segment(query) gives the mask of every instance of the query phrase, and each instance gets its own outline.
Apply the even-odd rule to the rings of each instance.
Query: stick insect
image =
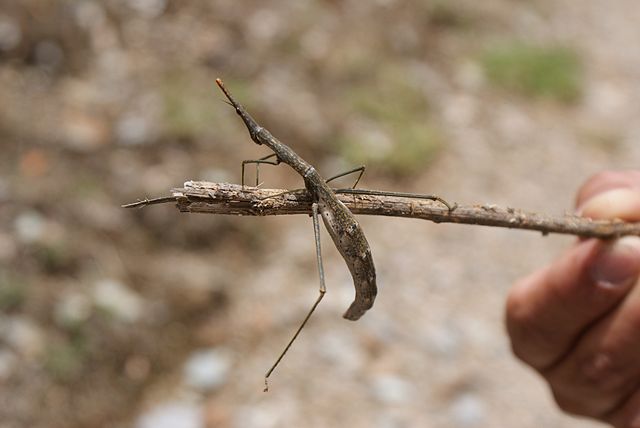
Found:
[[[353,187],[355,188],[364,171],[364,167],[357,168],[324,180],[314,167],[303,159],[289,147],[277,139],[266,129],[258,124],[249,114],[233,97],[224,85],[221,79],[216,79],[216,83],[223,92],[248,129],[251,138],[256,144],[268,146],[274,153],[256,160],[242,161],[242,182],[243,186],[245,165],[252,163],[258,168],[260,164],[276,165],[284,163],[290,166],[303,178],[305,186],[312,198],[312,216],[320,284],[318,297],[302,322],[275,362],[265,374],[265,392],[268,391],[268,379],[296,339],[326,293],[324,271],[322,263],[318,215],[322,217],[323,222],[339,252],[347,264],[353,279],[355,290],[355,299],[343,315],[346,319],[356,321],[373,306],[377,292],[375,267],[369,245],[362,229],[352,213],[336,196],[336,191],[343,193],[382,194],[386,192],[368,191],[358,191],[354,189],[332,189],[327,183],[332,180],[356,172],[360,173]],[[418,195],[425,198],[443,202],[451,211],[452,207],[439,197],[428,195]],[[417,195],[407,194],[409,198]]]

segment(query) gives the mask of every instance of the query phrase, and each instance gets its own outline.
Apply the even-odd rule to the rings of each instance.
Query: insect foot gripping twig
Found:
[[[343,315],[346,319],[357,320],[373,305],[377,292],[375,268],[368,243],[362,229],[352,213],[338,198],[335,193],[312,165],[303,159],[289,147],[277,139],[266,129],[258,124],[249,114],[242,105],[237,102],[225,87],[221,79],[216,79],[216,82],[246,126],[251,138],[256,144],[268,147],[276,154],[277,163],[281,162],[287,164],[301,176],[310,195],[333,241],[346,263],[352,275],[355,289],[355,300]],[[284,355],[295,338],[306,322],[306,318],[302,326],[298,330],[280,358]],[[320,302],[321,296],[313,308]]]

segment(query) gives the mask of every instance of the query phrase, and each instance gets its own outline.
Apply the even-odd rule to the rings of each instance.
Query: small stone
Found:
[[[0,15],[0,51],[8,51],[16,47],[20,43],[22,38],[22,34],[21,29],[18,23],[10,17],[4,15]]]
[[[161,15],[165,11],[167,4],[167,0],[128,0],[129,6],[145,18],[150,19],[155,18]]]
[[[274,39],[282,29],[282,25],[283,23],[280,15],[271,9],[267,8],[263,8],[256,11],[248,17],[248,34],[255,40],[265,44]]]
[[[96,305],[106,310],[121,320],[127,322],[134,322],[141,317],[143,309],[143,302],[139,295],[118,281],[111,279],[104,279],[97,282],[94,289],[93,298]]]
[[[173,428],[177,427],[184,428],[205,428],[204,414],[203,410],[200,406],[193,403],[176,401],[161,404],[151,409],[139,417],[135,424],[135,428]]]
[[[227,380],[231,364],[231,359],[227,351],[216,348],[200,350],[191,355],[185,364],[184,369],[184,381],[189,386],[204,392],[209,392],[217,389],[224,384]]]
[[[44,336],[40,328],[32,321],[26,318],[20,317],[13,317],[0,321],[0,337],[3,337],[7,344],[15,351],[19,354],[27,358],[33,358],[39,356],[44,349]]]
[[[76,325],[88,319],[91,314],[91,301],[84,295],[75,292],[71,293],[64,293],[54,308],[54,316],[57,322],[62,325]]]
[[[281,408],[276,408],[264,404],[260,406],[248,405],[238,406],[233,415],[231,426],[238,427],[251,427],[274,428],[283,426],[282,422],[284,418]],[[286,411],[291,412],[290,407],[287,407]]]
[[[86,1],[79,2],[74,5],[75,19],[77,23],[81,28],[89,30],[99,28],[106,22],[106,15],[104,10],[100,3],[96,1],[84,0]]]
[[[124,145],[133,146],[142,144],[149,141],[152,129],[148,120],[142,115],[129,114],[122,117],[116,124],[116,135],[119,142]]]
[[[377,399],[387,404],[398,404],[407,402],[412,395],[413,386],[407,381],[396,375],[379,375],[373,379],[373,392]]]
[[[475,393],[465,392],[456,397],[451,405],[449,410],[455,426],[464,427],[486,426],[485,422],[486,416],[486,405]]]
[[[35,211],[26,211],[19,215],[14,222],[14,226],[19,240],[25,243],[31,243],[39,241],[43,236],[45,229],[45,222],[43,216],[39,213]]]
[[[462,339],[461,334],[457,329],[447,325],[440,328],[435,329],[429,332],[429,335],[425,339],[425,346],[436,355],[450,360],[458,357],[462,344]]]
[[[317,337],[318,347],[321,357],[325,359],[331,364],[346,372],[353,372],[358,368],[364,366],[366,360],[363,349],[359,346],[357,341],[351,334],[344,332],[335,332],[328,333]]]

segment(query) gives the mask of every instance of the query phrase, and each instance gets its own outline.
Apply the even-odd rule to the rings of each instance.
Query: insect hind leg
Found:
[[[242,175],[241,181],[242,187],[246,186],[245,185],[245,165],[250,164],[256,164],[256,187],[260,186],[259,185],[259,168],[260,164],[279,165],[281,161],[274,152],[271,154],[255,160],[246,160],[242,161],[242,170],[241,177]],[[274,157],[275,157],[275,160],[268,160]]]
[[[264,392],[268,392],[268,379],[280,362],[307,323],[313,313],[326,293],[325,278],[322,260],[320,240],[320,236],[318,214],[318,203],[312,203],[312,214],[316,252],[316,257],[319,275],[319,280],[320,284],[319,289],[319,295],[304,319],[276,361],[266,373],[264,381],[265,385]]]

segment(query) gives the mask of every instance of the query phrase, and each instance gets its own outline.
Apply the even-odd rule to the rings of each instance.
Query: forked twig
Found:
[[[376,215],[430,220],[437,223],[457,223],[539,231],[544,234],[554,233],[606,239],[630,235],[640,236],[640,222],[631,223],[618,220],[594,220],[570,214],[554,216],[485,204],[469,205],[459,205],[451,212],[439,202],[395,196],[382,196],[356,193],[342,194],[337,190],[338,198],[356,215]],[[130,207],[141,207],[151,204],[175,201],[179,210],[185,212],[216,214],[261,216],[274,215],[311,214],[311,199],[304,189],[283,194],[284,190],[247,187],[235,184],[197,181],[187,181],[182,188],[173,189],[170,197],[142,201],[126,205]]]

